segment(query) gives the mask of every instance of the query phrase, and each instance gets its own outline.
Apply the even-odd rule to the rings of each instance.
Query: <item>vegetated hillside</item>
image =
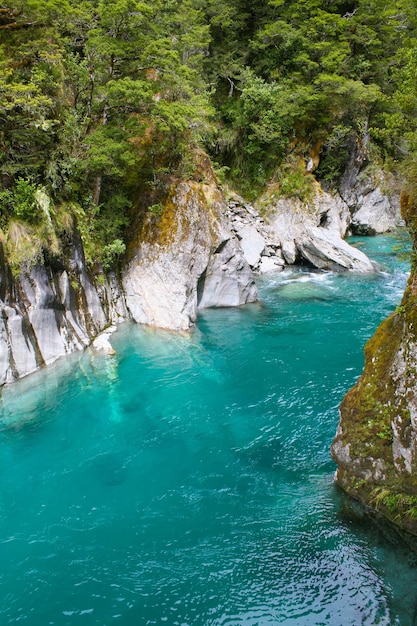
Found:
[[[0,201],[2,238],[9,261],[17,273],[20,267],[60,253],[66,235],[77,222],[89,263],[109,269],[124,252],[132,215],[140,211],[157,211],[170,174],[187,180],[195,168],[194,150],[198,145],[208,151],[222,179],[252,198],[272,179],[283,195],[308,194],[309,181],[304,164],[310,160],[309,171],[329,185],[335,184],[345,168],[352,145],[362,145],[370,160],[381,160],[392,167],[405,160],[412,161],[415,149],[417,96],[416,9],[412,0],[391,1],[373,0],[348,1],[316,0],[256,2],[244,0],[114,0],[24,0],[0,3]]]

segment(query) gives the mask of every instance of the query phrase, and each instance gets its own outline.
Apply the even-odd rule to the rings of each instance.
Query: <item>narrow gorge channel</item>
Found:
[[[398,234],[350,240],[382,268],[376,274],[328,273],[293,267],[259,280],[260,302],[237,309],[204,310],[191,334],[176,334],[125,323],[112,337],[115,356],[88,352],[76,354],[3,389],[0,430],[0,623],[33,626],[134,626],[157,624],[200,626],[319,626],[413,626],[417,600],[417,558],[403,537],[345,511],[343,497],[333,483],[335,466],[328,452],[337,427],[339,403],[363,370],[363,346],[379,324],[400,302],[409,271],[408,240]]]

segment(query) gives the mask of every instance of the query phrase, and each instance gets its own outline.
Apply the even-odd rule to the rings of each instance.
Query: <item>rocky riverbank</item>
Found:
[[[66,354],[85,348],[109,326],[128,320],[163,328],[185,331],[195,323],[199,309],[209,307],[238,306],[257,300],[256,274],[279,271],[287,265],[303,263],[322,270],[367,272],[374,271],[372,264],[364,254],[344,241],[345,235],[354,230],[360,213],[363,224],[363,206],[373,216],[372,201],[384,212],[383,229],[390,230],[398,220],[395,204],[382,193],[375,180],[366,179],[366,188],[355,183],[351,177],[352,190],[349,206],[337,192],[326,192],[316,183],[310,199],[263,197],[255,206],[232,194],[228,198],[218,184],[207,157],[201,156],[204,175],[198,180],[172,181],[156,214],[149,211],[134,224],[125,260],[119,273],[94,275],[87,267],[80,237],[75,227],[61,259],[51,259],[13,276],[6,258],[2,254],[0,288],[1,327],[0,344],[0,385],[18,379]],[[96,348],[110,349],[107,341],[95,341]],[[367,232],[377,232],[374,225]]]

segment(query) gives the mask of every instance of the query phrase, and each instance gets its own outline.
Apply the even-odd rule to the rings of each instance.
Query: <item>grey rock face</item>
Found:
[[[252,273],[236,240],[232,235],[224,217],[226,206],[222,193],[214,185],[202,185],[192,181],[174,186],[154,233],[139,240],[134,254],[123,273],[123,285],[128,309],[133,319],[137,322],[175,330],[186,330],[196,321],[198,308],[210,306],[235,306],[256,300],[257,294]]]
[[[365,195],[359,197],[357,207],[352,216],[351,229],[353,233],[363,235],[375,235],[394,230],[401,222],[401,219],[396,204],[383,194],[380,188],[377,187]]]
[[[350,229],[353,234],[366,235],[374,235],[391,231],[403,224],[400,212],[400,195],[399,186],[393,177],[371,166],[367,166],[353,154],[347,169],[342,178],[339,187],[340,196],[347,205],[351,214],[351,225]]]
[[[104,312],[106,318],[111,325],[116,325],[130,319],[130,315],[126,303],[125,295],[120,281],[114,273],[114,271],[106,276],[104,284],[97,287],[97,292],[99,296]]]
[[[36,338],[30,325],[26,317],[22,316],[17,310],[10,306],[5,305],[2,309],[2,340],[0,346],[0,362],[1,366],[0,375],[0,383],[9,382],[16,378],[21,377],[36,370],[43,362],[37,345]]]
[[[1,277],[7,280],[7,289],[2,285],[1,291],[4,297],[0,302],[2,321],[2,328],[0,344],[0,383],[10,382],[27,375],[42,366],[50,364],[60,357],[71,352],[84,349],[90,342],[92,337],[102,329],[107,322],[97,294],[86,270],[83,254],[79,247],[80,242],[76,240],[73,248],[74,256],[81,256],[78,264],[72,259],[72,265],[77,268],[79,281],[76,290],[71,284],[68,270],[63,266],[55,270],[38,265],[34,266],[29,273],[22,273],[15,283],[3,257]]]
[[[250,302],[257,301],[257,291],[253,274],[236,239],[232,238],[223,243],[211,257],[205,271],[199,279],[198,288],[198,308],[238,306]]]
[[[364,254],[351,246],[343,239],[348,229],[350,222],[350,214],[347,205],[338,197],[325,192],[318,185],[314,194],[308,202],[303,202],[297,198],[271,200],[267,210],[269,217],[268,229],[270,238],[280,242],[280,251],[282,256],[287,264],[293,264],[299,261],[308,263],[319,269],[338,271],[351,270],[361,272],[370,272],[374,271],[372,264]]]

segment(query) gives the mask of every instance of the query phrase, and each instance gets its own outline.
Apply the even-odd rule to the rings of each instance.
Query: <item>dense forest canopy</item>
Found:
[[[181,0],[19,0],[0,3],[0,221],[3,242],[15,263],[56,253],[75,219],[83,238],[89,262],[111,267],[125,248],[125,232],[140,197],[149,210],[158,211],[158,195],[169,175],[185,177],[193,175],[195,149],[202,146],[210,155],[220,177],[245,194],[253,196],[274,179],[284,195],[303,184],[306,163],[312,154],[322,155],[315,175],[329,185],[336,184],[349,158],[349,146],[358,141],[387,165],[413,173],[417,152],[417,9],[414,0]]]

